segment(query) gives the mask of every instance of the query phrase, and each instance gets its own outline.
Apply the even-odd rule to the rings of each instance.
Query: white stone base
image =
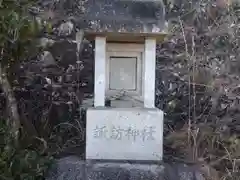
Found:
[[[161,110],[153,108],[154,109],[138,108],[102,108],[92,108],[87,110],[86,145],[86,159],[91,159],[118,160],[133,160],[158,161],[162,160],[163,138],[163,113]]]

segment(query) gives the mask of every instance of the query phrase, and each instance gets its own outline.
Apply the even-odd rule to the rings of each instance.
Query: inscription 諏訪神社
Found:
[[[145,126],[144,128],[140,129],[134,128],[130,126],[126,128],[121,127],[112,125],[112,126],[103,125],[103,126],[96,125],[95,129],[93,131],[93,137],[95,138],[109,140],[118,140],[141,141],[145,142],[146,141],[151,141],[155,140],[154,136],[156,132],[156,127],[152,126]]]
[[[163,133],[163,112],[157,109],[135,108],[104,108],[101,107],[97,108],[88,109],[87,114],[86,151],[86,159],[125,160],[162,160],[162,141]]]

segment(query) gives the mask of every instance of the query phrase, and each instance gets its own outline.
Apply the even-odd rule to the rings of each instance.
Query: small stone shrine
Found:
[[[158,161],[162,160],[163,150],[163,112],[155,107],[155,77],[156,43],[161,42],[166,34],[164,7],[162,1],[156,0],[87,0],[84,7],[86,7],[84,16],[86,29],[85,34],[87,38],[95,40],[95,61],[94,75],[95,79],[94,86],[94,107],[87,109],[86,144],[86,160],[92,160],[145,161]]]

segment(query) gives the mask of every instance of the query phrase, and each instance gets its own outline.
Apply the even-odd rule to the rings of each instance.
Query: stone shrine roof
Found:
[[[108,34],[108,37],[123,34],[126,36],[127,34],[133,36],[157,36],[161,35],[166,34],[165,17],[165,8],[163,4],[162,0],[86,0],[83,5],[84,9],[83,17],[84,21],[80,22],[81,26],[85,28],[85,31],[89,34]]]

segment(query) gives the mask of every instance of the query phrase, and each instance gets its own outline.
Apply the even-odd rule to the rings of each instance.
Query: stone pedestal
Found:
[[[145,108],[114,108],[99,107],[95,108],[91,108],[87,110],[87,117],[86,140],[86,159],[115,160],[122,160],[145,161],[159,161],[162,159],[163,133],[163,113],[161,110],[154,108],[149,109]]]
[[[198,166],[191,166],[191,167],[180,164],[176,165],[160,164],[151,165],[147,164],[140,164],[118,163],[106,163],[87,161],[80,160],[79,158],[72,156],[73,157],[68,157],[58,160],[51,168],[46,176],[46,180],[204,180],[204,179],[199,170]]]

